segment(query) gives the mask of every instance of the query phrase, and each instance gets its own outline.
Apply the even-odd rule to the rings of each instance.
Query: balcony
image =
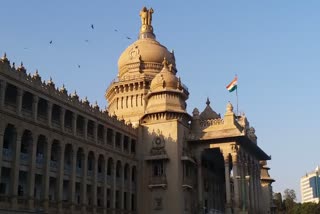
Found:
[[[185,177],[183,178],[182,187],[185,188],[193,189],[194,185],[194,183],[195,183],[193,178],[189,177]]]
[[[43,154],[38,154],[36,157],[36,167],[38,168],[42,168],[44,164],[44,161]]]
[[[31,118],[32,116],[32,110],[26,109],[22,109],[22,111],[21,112],[24,117],[28,117]]]
[[[61,128],[61,124],[60,121],[54,120],[52,120],[52,124],[51,124],[53,128],[60,129]]]
[[[88,170],[87,172],[87,176],[88,178],[92,178],[93,176],[93,170]]]
[[[147,186],[150,188],[156,188],[160,187],[165,188],[167,187],[167,182],[166,175],[161,175],[159,176],[154,176],[150,177],[149,181],[149,185]]]
[[[83,169],[78,167],[76,169],[76,174],[78,177],[82,176],[82,173]]]
[[[45,124],[47,124],[48,120],[47,121],[47,116],[39,114],[38,113],[37,119],[40,123]]]
[[[107,184],[111,185],[112,187],[113,183],[113,179],[112,175],[107,175]]]
[[[20,153],[20,160],[21,164],[23,164],[28,165],[29,161],[29,154],[25,153]]]
[[[71,173],[71,165],[69,164],[65,164],[64,167],[64,174],[70,175]]]
[[[50,163],[50,167],[52,171],[57,171],[58,167],[58,162],[53,160],[51,160]]]
[[[66,133],[73,134],[73,132],[72,127],[68,126],[64,126],[66,127],[64,129]]]
[[[98,180],[99,182],[103,182],[104,180],[104,174],[102,173],[98,173]]]
[[[13,151],[11,149],[3,148],[3,160],[10,161],[12,160],[12,153]]]

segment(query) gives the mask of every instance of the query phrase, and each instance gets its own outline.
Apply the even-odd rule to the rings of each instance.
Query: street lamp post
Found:
[[[247,209],[246,205],[247,201],[246,202],[247,194],[247,189],[246,185],[248,181],[249,182],[250,177],[251,176],[247,175],[243,178],[240,176],[236,176],[236,179],[240,181],[241,182],[241,186],[242,200],[242,213],[246,213]]]

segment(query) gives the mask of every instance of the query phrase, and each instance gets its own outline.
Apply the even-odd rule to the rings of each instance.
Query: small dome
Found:
[[[168,61],[164,57],[163,64],[163,69],[155,76],[151,82],[150,87],[150,89],[152,92],[157,91],[161,91],[164,89],[174,89],[174,90],[178,88],[179,79],[177,78],[171,70],[172,65],[168,65]]]
[[[221,118],[220,115],[221,114],[218,114],[211,108],[209,98],[207,98],[206,105],[207,105],[203,112],[201,112],[200,117],[201,120],[205,120],[216,119]]]

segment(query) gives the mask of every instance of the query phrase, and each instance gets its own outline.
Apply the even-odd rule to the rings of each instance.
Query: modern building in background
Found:
[[[119,58],[117,78],[108,86],[105,94],[108,104],[107,110],[101,110],[97,104],[90,104],[86,98],[82,99],[75,93],[69,94],[65,86],[57,87],[52,80],[43,81],[37,71],[33,74],[28,73],[22,64],[16,68],[4,54],[0,62],[0,212],[71,213],[106,213],[171,214],[175,213],[194,214],[215,212],[226,213],[270,213],[272,205],[272,189],[271,185],[274,180],[269,176],[267,162],[271,158],[258,145],[255,130],[249,123],[245,115],[235,115],[232,104],[228,103],[222,117],[213,110],[208,99],[202,112],[195,108],[191,116],[186,110],[186,104],[190,91],[176,75],[177,71],[174,54],[156,40],[151,20],[154,10],[144,8],[140,11],[141,23],[139,38],[124,51]]]
[[[320,183],[319,166],[313,171],[308,173],[304,176],[302,177],[300,181],[301,195],[302,203],[311,202],[318,203],[320,198]]]

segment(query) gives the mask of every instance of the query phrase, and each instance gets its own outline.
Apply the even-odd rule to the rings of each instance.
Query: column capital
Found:
[[[231,153],[232,161],[233,164],[237,164],[239,159],[239,157],[237,153]]]

